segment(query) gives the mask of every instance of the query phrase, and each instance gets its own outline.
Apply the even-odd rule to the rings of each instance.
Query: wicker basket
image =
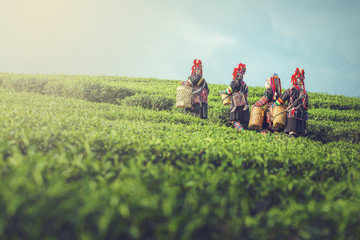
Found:
[[[176,107],[181,108],[191,108],[191,102],[192,92],[192,88],[187,86],[178,86],[177,89],[176,103]]]
[[[273,119],[272,117],[273,125],[276,128],[283,128],[285,126],[286,118],[286,108],[282,106],[276,106],[272,109],[272,113]]]
[[[220,96],[221,96],[223,105],[229,105],[231,102],[231,97],[232,95],[225,94],[221,93]]]
[[[252,109],[249,122],[249,128],[255,130],[259,130],[261,129],[263,124],[264,118],[265,109],[261,107],[256,107],[255,105]]]

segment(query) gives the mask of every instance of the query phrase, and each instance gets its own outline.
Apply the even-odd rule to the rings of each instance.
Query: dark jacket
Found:
[[[306,92],[302,99],[296,100],[300,97],[300,92],[297,88],[293,87],[288,89],[281,95],[281,96],[278,100],[279,102],[283,104],[284,102],[288,101],[288,105],[292,104],[296,101],[295,105],[291,108],[289,110],[287,114],[287,118],[293,118],[298,119],[304,121],[306,121],[306,112],[308,109],[308,96]]]
[[[197,86],[199,83],[201,79],[201,75],[198,75],[194,74],[188,77],[188,80],[190,80],[192,85],[193,86]],[[204,88],[207,90],[208,94],[210,93],[208,86],[208,85],[205,79],[203,79],[203,80],[200,84],[200,86],[203,86],[205,84]]]

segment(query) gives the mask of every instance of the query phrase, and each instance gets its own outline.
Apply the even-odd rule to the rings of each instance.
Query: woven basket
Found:
[[[259,130],[261,129],[263,124],[264,118],[265,109],[261,108],[263,107],[258,107],[254,106],[252,109],[249,122],[249,128],[255,130]]]
[[[176,107],[181,108],[191,108],[191,102],[192,92],[192,88],[187,86],[178,86],[177,89],[176,103]]]
[[[277,128],[283,128],[285,126],[286,118],[286,108],[282,106],[275,106],[272,110],[272,114],[273,118],[272,120],[273,122],[273,126]]]
[[[223,105],[229,105],[231,102],[231,97],[232,95],[225,94],[221,93],[220,96],[221,96]]]

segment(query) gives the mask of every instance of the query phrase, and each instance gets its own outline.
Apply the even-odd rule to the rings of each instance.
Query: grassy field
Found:
[[[254,131],[236,132],[226,126],[229,108],[221,104],[219,93],[226,86],[210,84],[209,107],[209,120],[204,120],[185,114],[175,107],[175,101],[177,81],[141,78],[118,77],[14,74],[0,73],[0,198],[0,239],[359,239],[360,233],[360,120],[360,99],[326,94],[309,93],[310,115],[308,136],[291,139],[282,134],[278,138],[272,135],[264,136]],[[264,89],[259,87],[249,87],[249,100],[251,105],[262,96]]]

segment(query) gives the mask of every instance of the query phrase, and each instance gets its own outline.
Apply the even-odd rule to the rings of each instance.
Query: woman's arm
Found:
[[[224,90],[219,93],[224,94],[226,94],[231,95],[233,92],[233,88],[232,90],[231,86],[228,87]]]
[[[254,104],[255,106],[260,107],[261,107],[267,104],[271,98],[271,92],[267,89],[265,92],[263,97]]]
[[[282,106],[288,99],[290,95],[289,89],[288,89],[275,101],[274,106],[276,105],[277,106]]]
[[[220,93],[229,94],[229,95],[233,93],[236,87],[235,84],[236,86],[236,82],[233,80],[230,84],[225,90],[220,92]]]
[[[188,78],[187,82],[189,85],[190,86],[194,86],[198,85],[199,81],[201,80],[201,76],[199,75],[192,75]]]

